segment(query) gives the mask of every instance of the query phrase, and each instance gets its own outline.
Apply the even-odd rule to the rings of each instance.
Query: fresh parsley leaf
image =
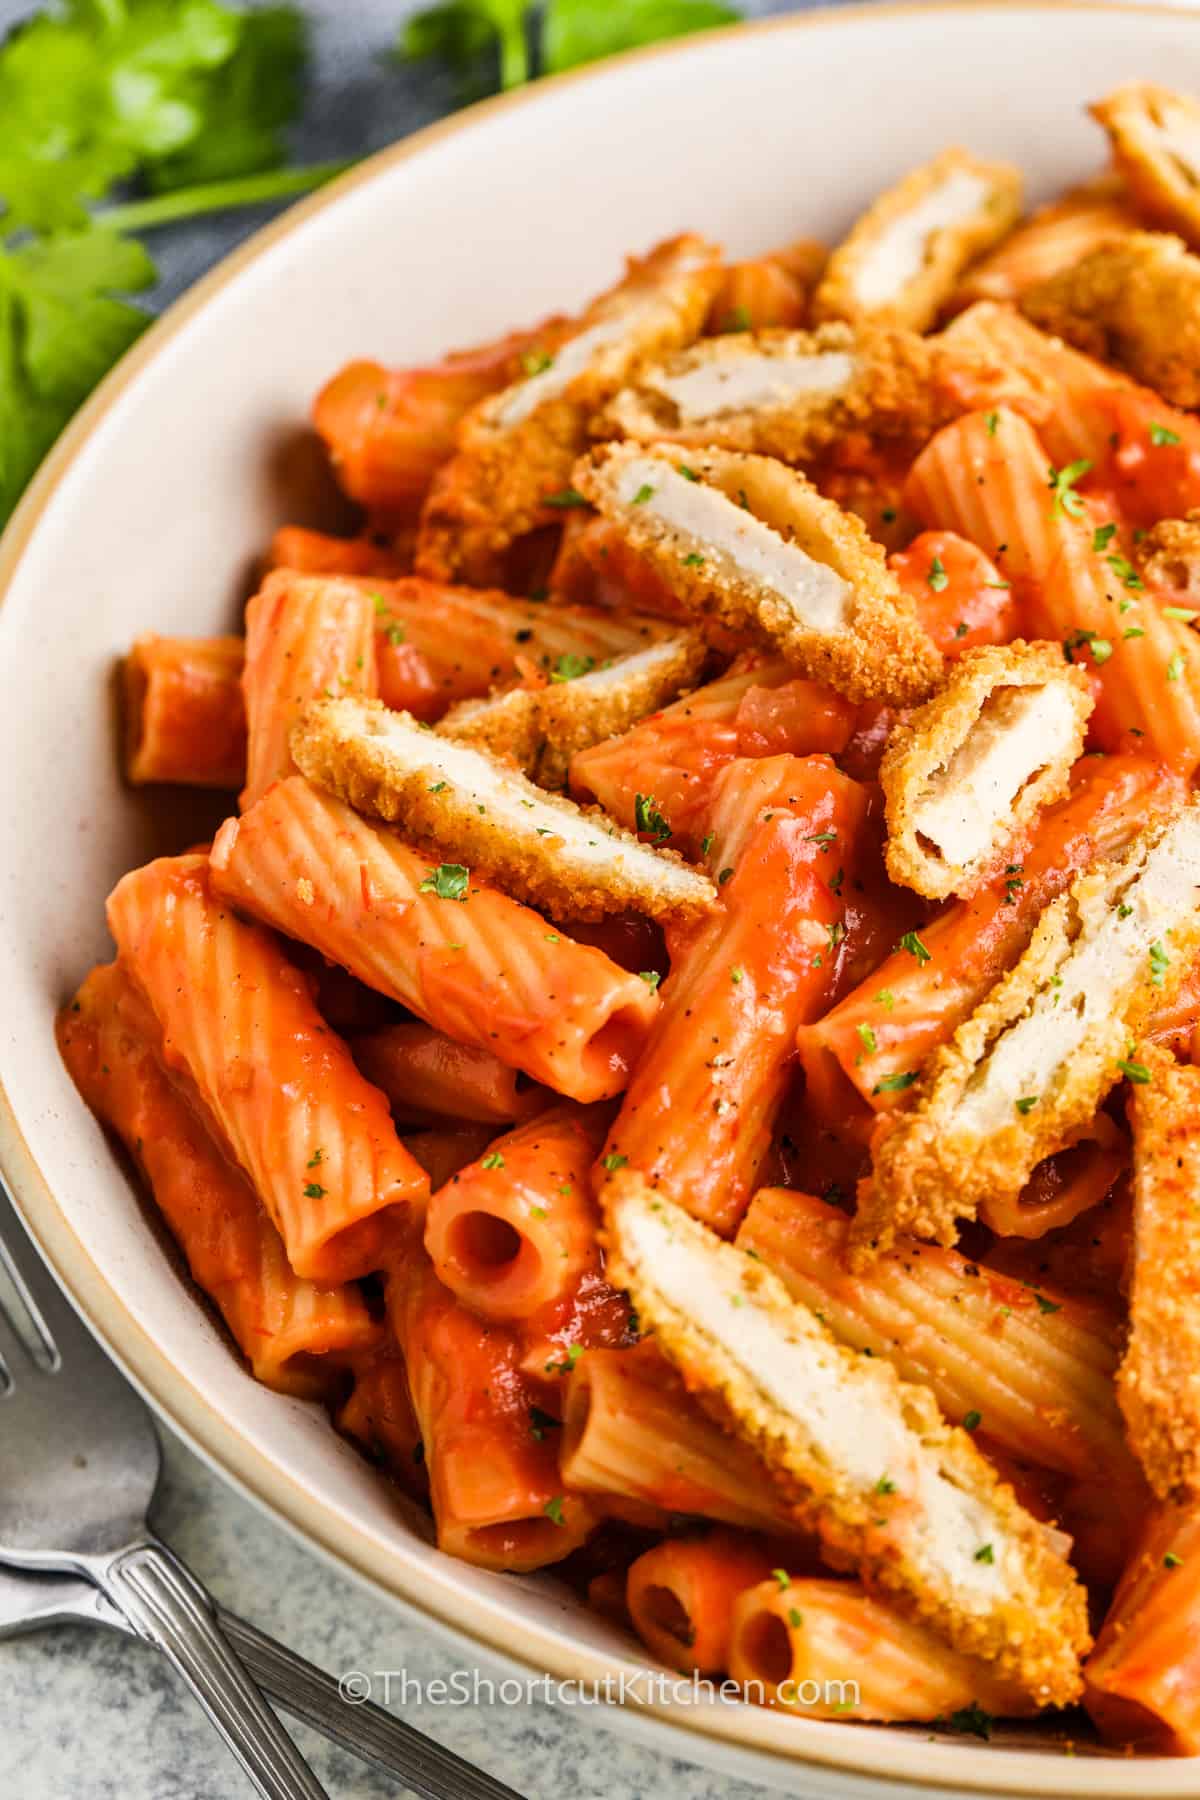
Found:
[[[881,1078],[872,1089],[872,1094],[877,1095],[882,1093],[902,1091],[914,1084],[917,1079],[917,1071],[906,1071]]]
[[[919,964],[924,964],[932,961],[932,955],[915,930],[904,933],[899,942],[897,948],[908,952],[915,957]]]
[[[628,1155],[613,1152],[606,1155],[601,1159],[602,1167],[609,1173],[615,1172],[628,1164]]]
[[[484,1155],[480,1164],[481,1168],[485,1170],[501,1169],[505,1167],[505,1159],[501,1152],[493,1150]]]
[[[549,0],[542,37],[542,66],[545,73],[554,73],[636,47],[733,22],[741,16],[737,9],[714,0],[603,0]]]
[[[544,505],[559,510],[566,510],[587,508],[590,502],[574,487],[569,487],[544,497]]]
[[[665,842],[673,834],[670,825],[659,809],[653,795],[643,795],[639,793],[635,797],[635,824],[638,832],[651,835],[655,843]]]
[[[563,1514],[563,1498],[561,1495],[552,1497],[543,1507],[543,1512],[556,1526],[565,1527],[565,1520]]]
[[[468,898],[469,871],[465,866],[444,863],[431,871],[419,885],[419,893],[433,892],[440,899],[466,902]]]
[[[972,1409],[964,1415],[962,1422],[962,1428],[969,1432],[973,1432],[978,1429],[982,1421],[982,1413],[976,1409]]]
[[[949,577],[942,560],[939,556],[933,556],[927,578],[929,587],[936,592],[944,591],[949,586]]]
[[[1085,501],[1075,490],[1075,483],[1093,468],[1091,459],[1078,459],[1060,470],[1050,467],[1048,471],[1048,484],[1053,495],[1052,517],[1068,516],[1077,519],[1084,515]]]
[[[1161,447],[1178,445],[1181,441],[1179,434],[1172,430],[1160,424],[1152,422],[1149,427],[1149,435],[1151,444],[1155,447]]]
[[[564,653],[558,659],[550,675],[550,682],[555,683],[562,683],[577,679],[595,668],[595,659],[589,656],[572,653]]]

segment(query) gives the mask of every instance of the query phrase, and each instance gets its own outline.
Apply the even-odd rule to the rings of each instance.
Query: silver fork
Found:
[[[18,1322],[0,1294],[0,1359],[6,1378],[0,1401],[0,1558],[20,1567],[74,1571],[94,1582],[140,1635],[166,1653],[265,1800],[329,1800],[222,1632],[207,1593],[149,1528],[146,1516],[160,1476],[160,1448],[147,1409],[91,1338],[37,1257],[6,1199],[0,1196],[0,1257],[29,1317]]]
[[[395,1775],[424,1800],[520,1800],[513,1790],[372,1702],[349,1706],[331,1676],[215,1604],[200,1584],[151,1532],[146,1517],[158,1480],[161,1453],[148,1408],[76,1315],[31,1243],[0,1182],[0,1263],[17,1290],[40,1344],[40,1355],[30,1357],[20,1324],[7,1316],[0,1284],[0,1637],[73,1619],[117,1628],[162,1648],[190,1682],[192,1661],[214,1644],[223,1670],[231,1660],[238,1684],[229,1690],[223,1675],[216,1699],[248,1691],[255,1712],[246,1729],[257,1734],[260,1711],[266,1722],[264,1746],[281,1738],[305,1785],[259,1787],[272,1796],[320,1796],[324,1792],[259,1694],[255,1682],[288,1711],[355,1754]],[[141,1571],[164,1569],[165,1578],[146,1599],[128,1578],[126,1558],[136,1551]],[[163,1614],[158,1596],[179,1594],[186,1596],[180,1656],[174,1653],[173,1610]],[[233,1749],[256,1782],[259,1770],[244,1761],[241,1732]],[[197,1695],[212,1717],[207,1684]],[[259,1739],[251,1735],[248,1749],[257,1756]]]
[[[354,1755],[393,1776],[423,1800],[521,1800],[511,1789],[370,1701],[349,1707],[332,1677],[218,1605],[217,1616],[224,1634],[232,1641],[257,1683],[290,1715],[316,1729]],[[99,1589],[80,1576],[0,1567],[0,1641],[59,1625],[79,1623],[111,1629],[136,1638],[137,1632]]]

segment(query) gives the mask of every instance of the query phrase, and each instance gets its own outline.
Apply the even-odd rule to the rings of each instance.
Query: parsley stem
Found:
[[[136,234],[201,214],[281,200],[311,191],[343,173],[352,164],[342,161],[282,169],[193,186],[100,209],[93,215],[97,222],[115,231]]]

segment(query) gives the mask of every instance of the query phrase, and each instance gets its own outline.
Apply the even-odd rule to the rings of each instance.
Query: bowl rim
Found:
[[[373,1536],[279,1471],[249,1437],[201,1394],[129,1312],[68,1221],[40,1168],[0,1080],[0,1172],[43,1256],[69,1299],[156,1412],[224,1479],[334,1566],[463,1647],[480,1649],[501,1664],[582,1683],[601,1682],[642,1666],[579,1644],[559,1644],[553,1630],[516,1617],[498,1604],[460,1592],[434,1572],[406,1564],[402,1551],[383,1565]],[[1070,1758],[1044,1751],[928,1742],[922,1735],[827,1727],[748,1706],[689,1707],[634,1696],[590,1709],[608,1729],[624,1730],[662,1753],[701,1761],[720,1745],[729,1771],[771,1782],[813,1763],[859,1780],[881,1780],[897,1788],[1003,1795],[1154,1796],[1158,1800],[1195,1800],[1200,1794],[1200,1765],[1176,1758]],[[120,360],[58,437],[0,537],[0,606],[43,518],[86,444],[139,375],[213,299],[285,238],[353,192],[458,134],[573,83],[612,78],[614,69],[679,54],[697,40],[683,39],[644,47],[474,103],[374,153],[252,234],[174,301]],[[705,32],[704,41],[861,25],[872,19],[1014,12],[1160,17],[1172,7],[1161,0],[855,0],[799,13],[751,20]]]

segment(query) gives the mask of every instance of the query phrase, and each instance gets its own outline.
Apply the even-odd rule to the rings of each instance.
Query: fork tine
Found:
[[[8,1311],[3,1293],[0,1291],[0,1368],[7,1372],[8,1382],[0,1390],[0,1400],[10,1385],[14,1387],[20,1378],[23,1369],[27,1371],[32,1360],[29,1351]]]
[[[5,1186],[0,1181],[0,1258],[45,1345],[52,1362],[59,1362],[72,1344],[92,1343],[90,1336],[66,1300],[29,1236]]]

